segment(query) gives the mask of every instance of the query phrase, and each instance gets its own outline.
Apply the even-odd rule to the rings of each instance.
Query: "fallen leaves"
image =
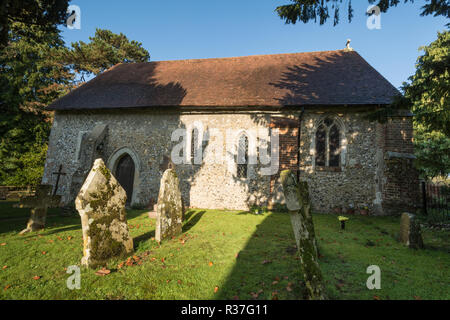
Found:
[[[127,266],[132,266],[134,265],[134,261],[133,258],[130,257],[130,259],[129,257],[125,263]]]
[[[6,246],[8,244],[6,243],[1,243],[0,246]]]
[[[103,268],[101,269],[94,273],[99,276],[103,276],[107,275],[111,273],[111,271],[105,268]]]
[[[251,295],[253,299],[257,299],[258,298],[260,294],[264,292],[263,289],[260,289],[259,291],[255,293],[256,292],[251,292],[250,295]]]
[[[278,291],[276,290],[272,292],[272,300],[278,300]]]

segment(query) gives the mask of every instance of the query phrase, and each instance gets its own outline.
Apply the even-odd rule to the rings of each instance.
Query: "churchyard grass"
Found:
[[[130,266],[117,267],[127,258],[111,260],[106,267],[112,272],[105,276],[98,276],[93,269],[81,268],[81,290],[69,290],[65,283],[69,276],[64,269],[72,265],[80,265],[82,254],[82,239],[80,217],[58,217],[56,209],[50,209],[46,229],[38,232],[18,235],[26,224],[29,214],[29,209],[10,208],[12,203],[2,201],[0,205],[0,299],[238,299],[302,299],[303,289],[299,270],[300,266],[289,216],[284,213],[268,213],[257,215],[245,212],[210,210],[188,210],[183,228],[183,234],[171,240],[163,241],[160,247],[153,239],[156,221],[149,219],[144,210],[128,210],[128,223],[134,242],[136,261]],[[320,254],[319,260],[326,284],[327,296],[332,299],[450,299],[450,254],[450,235],[448,231],[423,229],[425,250],[408,249],[396,241],[399,228],[399,217],[373,217],[351,216],[344,230],[340,230],[340,223],[335,215],[314,214],[314,220]],[[368,290],[366,286],[367,275],[366,270],[369,265],[378,265],[381,270],[381,290]]]

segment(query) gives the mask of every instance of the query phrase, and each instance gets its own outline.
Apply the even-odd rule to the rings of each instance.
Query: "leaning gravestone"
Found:
[[[160,242],[162,240],[182,233],[182,227],[183,207],[178,178],[174,169],[167,169],[164,173],[161,182],[157,206],[157,214],[155,236],[156,241]]]
[[[295,176],[290,170],[285,170],[281,172],[280,177],[283,189],[287,208],[289,212],[294,233],[299,253],[308,295],[308,299],[315,300],[320,300],[325,299],[323,280],[321,271],[318,262],[318,255],[313,222],[310,210],[310,201],[309,197],[308,186],[306,182],[300,182],[297,184]]]
[[[24,234],[30,232],[40,230],[45,228],[45,224],[47,213],[48,208],[58,207],[61,200],[61,196],[51,195],[52,187],[51,185],[37,185],[35,196],[29,196],[20,198],[18,205],[15,205],[15,207],[22,208],[31,208],[31,215],[26,228],[19,233]]]
[[[102,159],[96,159],[94,164],[75,201],[76,208],[81,216],[83,239],[84,246],[83,251],[82,265],[93,267],[104,264],[112,257],[124,256],[133,251],[133,240],[130,236],[127,224],[125,207],[126,201],[126,192],[120,185],[116,179],[105,165]]]
[[[420,225],[415,218],[414,214],[403,213],[401,217],[400,230],[400,241],[406,245],[411,248],[418,249],[423,248],[423,242]]]

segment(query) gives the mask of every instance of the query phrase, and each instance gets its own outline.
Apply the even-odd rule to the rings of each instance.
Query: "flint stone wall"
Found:
[[[178,128],[186,128],[188,133],[187,145],[190,145],[190,132],[195,121],[202,122],[206,129],[216,128],[225,138],[227,129],[261,129],[263,133],[258,137],[260,141],[265,141],[270,133],[269,125],[272,117],[296,117],[299,113],[279,114],[222,113],[196,114],[168,112],[164,110],[110,110],[102,112],[56,112],[51,134],[43,182],[53,184],[56,177],[50,173],[57,171],[58,164],[63,164],[63,170],[67,175],[61,176],[58,194],[63,196],[63,202],[69,199],[66,195],[70,187],[70,179],[77,166],[81,137],[99,124],[108,124],[108,131],[103,148],[104,160],[113,173],[122,154],[130,154],[135,164],[135,175],[133,193],[131,204],[145,206],[156,203],[162,175],[167,168],[164,164],[170,156],[172,149],[179,141],[171,142],[171,133]],[[352,112],[335,113],[306,111],[303,115],[300,146],[300,179],[308,182],[313,210],[317,212],[331,212],[336,207],[346,208],[351,204],[356,207],[365,205],[369,207],[371,213],[383,214],[386,210],[383,206],[386,196],[383,189],[386,182],[384,159],[386,148],[379,142],[383,127],[363,119],[363,114]],[[253,204],[266,206],[271,198],[283,204],[282,190],[279,185],[272,188],[271,193],[270,176],[260,176],[261,165],[249,165],[247,179],[237,178],[235,166],[230,172],[225,164],[212,164],[204,163],[200,165],[183,164],[176,165],[175,169],[180,180],[180,187],[185,205],[200,208],[246,210]],[[318,121],[329,114],[337,119],[342,128],[341,142],[345,147],[342,152],[342,167],[337,171],[324,171],[314,167],[314,137]],[[204,144],[206,159],[212,155],[211,150],[221,146],[225,157],[229,153],[219,140],[213,138]],[[286,161],[281,153],[280,163]]]

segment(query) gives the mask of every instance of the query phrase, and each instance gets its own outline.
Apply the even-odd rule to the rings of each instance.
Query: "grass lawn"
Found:
[[[9,202],[0,202],[0,299],[273,299],[302,299],[303,287],[299,269],[300,267],[289,217],[284,213],[270,213],[255,215],[246,212],[207,210],[191,210],[187,212],[182,235],[159,245],[153,240],[155,221],[148,218],[144,211],[132,210],[128,211],[128,222],[135,247],[135,258],[130,259],[128,267],[124,260],[111,260],[107,267],[112,272],[105,276],[97,276],[94,270],[81,268],[81,290],[69,290],[65,283],[69,276],[64,269],[72,265],[79,265],[82,254],[82,235],[79,217],[48,216],[46,229],[40,232],[19,236],[18,232],[25,227],[28,215],[28,209],[12,209]],[[336,216],[315,214],[314,219],[320,254],[320,264],[325,278],[328,296],[332,299],[438,299],[450,299],[450,241],[449,232],[424,230],[424,238],[426,249],[417,251],[407,248],[396,242],[395,238],[399,228],[399,218],[389,217],[350,217],[344,232],[340,231]],[[368,265],[378,265],[381,269],[381,290],[367,290],[366,285]],[[49,210],[49,215],[56,214],[56,210]]]

